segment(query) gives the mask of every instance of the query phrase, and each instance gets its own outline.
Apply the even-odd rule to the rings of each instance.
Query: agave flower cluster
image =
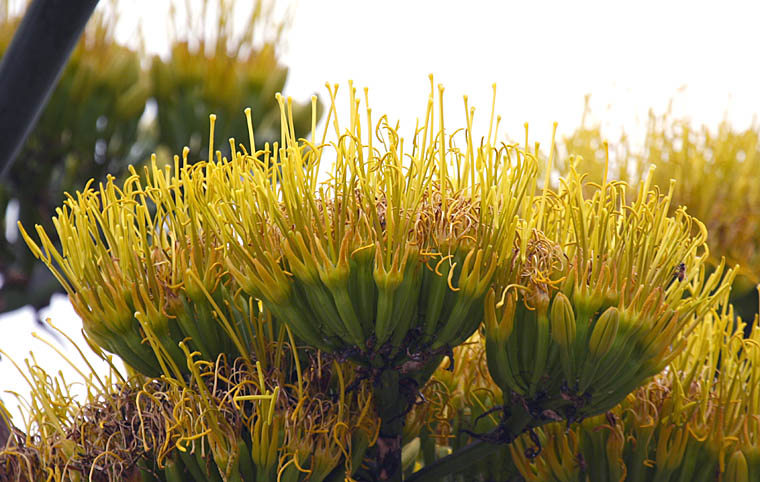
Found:
[[[678,205],[688,206],[690,213],[705,223],[710,235],[709,243],[712,253],[711,263],[717,265],[724,256],[730,264],[739,263],[741,277],[735,287],[735,298],[753,290],[753,285],[760,281],[760,251],[758,247],[758,210],[760,199],[751,174],[757,171],[760,158],[758,143],[760,132],[756,123],[744,130],[733,127],[726,119],[715,128],[693,127],[689,121],[675,118],[669,112],[659,116],[650,112],[641,148],[633,147],[637,144],[625,135],[611,140],[608,146],[615,160],[610,167],[612,178],[636,182],[644,178],[652,165],[657,166],[652,182],[662,190],[667,190],[671,179],[678,179],[673,192],[674,207]],[[587,125],[585,118],[589,111],[588,98],[582,125],[563,141],[564,151],[580,156],[577,169],[595,182],[599,182],[604,171],[607,145],[599,125]],[[753,302],[749,308],[753,311],[757,304]]]
[[[32,388],[24,430],[14,428],[0,455],[0,479],[5,480],[150,480],[183,481],[323,480],[328,477],[344,479],[359,469],[367,448],[376,440],[380,422],[373,416],[371,393],[365,387],[349,391],[349,386],[357,380],[354,368],[334,360],[324,360],[313,369],[301,371],[299,358],[290,341],[267,341],[267,357],[252,364],[240,358],[232,362],[222,355],[212,362],[203,360],[180,341],[190,374],[186,377],[126,378],[114,368],[105,379],[94,373],[82,374],[89,393],[84,402],[71,395],[74,383],[33,364],[27,364],[28,380]]]
[[[417,433],[435,433],[437,448],[456,451],[469,439],[508,441],[528,429],[511,447],[516,465],[504,464],[504,453],[486,456],[472,469],[487,477],[505,477],[518,471],[531,480],[549,480],[560,472],[532,472],[526,468],[539,453],[552,458],[553,445],[547,448],[550,433],[563,434],[573,420],[595,433],[606,417],[613,417],[616,405],[646,380],[673,363],[704,363],[721,351],[710,348],[721,341],[712,335],[712,345],[699,342],[711,336],[712,310],[726,301],[735,270],[706,270],[705,228],[679,208],[674,217],[667,216],[672,190],[664,195],[649,189],[648,182],[640,184],[637,199],[629,205],[623,182],[606,185],[587,184],[572,167],[559,192],[548,190],[534,204],[536,224],[525,223],[523,230],[531,237],[520,273],[522,282],[504,287],[502,301],[494,303],[495,293],[488,293],[485,315],[485,338],[476,337],[455,352],[454,378],[439,367],[424,393],[431,402],[427,412],[415,409]],[[582,452],[571,447],[572,438],[561,439],[565,452],[551,459],[555,470],[576,467],[574,474],[597,474],[586,471],[576,459]],[[440,457],[430,449],[421,453],[426,465]],[[565,421],[540,431],[530,429],[559,419]],[[483,363],[487,363],[489,376],[483,376]],[[500,421],[493,418],[496,411],[504,413]],[[621,451],[626,437],[616,439]],[[731,336],[741,340],[741,330]],[[596,460],[599,454],[585,454]]]
[[[120,356],[137,372],[180,388],[193,381],[202,418],[168,419],[167,426],[181,426],[179,438],[209,445],[215,468],[199,464],[204,451],[193,445],[189,461],[180,442],[174,458],[148,434],[138,436],[165,474],[219,474],[231,481],[249,465],[299,475],[309,454],[328,453],[303,471],[316,481],[341,467],[344,476],[370,480],[401,480],[403,469],[414,470],[417,449],[429,455],[432,445],[415,437],[435,432],[439,442],[451,435],[412,416],[406,432],[408,444],[402,451],[405,417],[420,399],[419,392],[445,357],[457,374],[455,348],[473,336],[483,322],[487,368],[498,389],[465,392],[491,420],[491,431],[479,436],[492,443],[510,443],[524,432],[557,420],[572,422],[607,411],[682,353],[702,317],[726,296],[734,272],[721,265],[707,276],[704,226],[680,209],[669,215],[672,192],[660,193],[646,178],[630,203],[624,182],[588,185],[573,168],[556,191],[550,188],[551,159],[542,188],[537,178],[537,149],[497,143],[498,117],[481,138],[473,132],[474,111],[465,103],[465,129],[452,131],[443,125],[443,87],[435,88],[433,80],[425,114],[407,141],[385,116],[377,119],[349,84],[347,119],[339,120],[337,86],[328,85],[330,104],[323,138],[315,137],[317,99],[312,99],[312,138],[296,138],[292,102],[280,96],[281,141],[257,149],[251,111],[247,110],[249,149],[229,140],[230,158],[214,150],[214,115],[207,161],[190,165],[187,150],[163,166],[156,157],[141,175],[135,171],[119,186],[113,178],[69,196],[53,221],[61,247],[37,226],[38,242],[20,228],[33,253],[45,262],[69,294],[91,343]],[[217,367],[222,359],[252,375],[257,362],[284,373],[273,388],[259,375],[254,397],[270,397],[254,418],[234,404],[236,394],[216,396],[221,373],[232,387],[234,376]],[[319,372],[323,357],[353,366],[350,387],[340,374],[336,417],[303,384],[303,372]],[[321,433],[327,423],[358,437],[350,444],[332,431],[328,441],[313,442],[304,434]],[[253,441],[266,436],[271,452],[265,462],[238,456],[252,452]],[[284,442],[274,434],[285,420],[301,424]],[[430,464],[413,477],[433,481],[437,455],[434,447]],[[280,347],[287,335],[291,349],[271,362],[272,343]],[[456,381],[439,374],[436,380],[451,393],[458,390]],[[447,423],[459,408],[432,411]],[[181,390],[167,400],[182,408]],[[367,447],[375,441],[374,453],[362,462]],[[323,416],[305,415],[313,405]]]
[[[490,373],[503,391],[525,401],[524,409],[532,418],[574,420],[608,410],[649,377],[661,371],[685,346],[676,337],[697,327],[707,310],[728,294],[732,271],[723,279],[723,263],[708,277],[705,271],[706,230],[700,222],[688,216],[684,209],[677,209],[674,216],[668,216],[672,190],[664,195],[649,189],[650,177],[640,184],[635,202],[627,203],[626,184],[615,182],[587,187],[594,193],[587,198],[581,177],[573,168],[557,193],[546,190],[525,224],[520,260],[520,279],[517,285],[505,285],[500,303],[486,303],[486,347]]]

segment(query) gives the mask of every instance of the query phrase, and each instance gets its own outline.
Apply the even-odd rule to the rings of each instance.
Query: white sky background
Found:
[[[559,121],[559,133],[569,134],[580,123],[584,94],[591,93],[594,118],[632,131],[637,119],[645,120],[650,107],[661,113],[673,97],[675,113],[691,117],[697,123],[717,124],[726,110],[737,126],[746,126],[760,109],[760,64],[757,49],[760,44],[760,8],[756,2],[583,1],[563,2],[519,1],[393,1],[375,2],[303,0],[296,13],[289,50],[283,60],[292,67],[287,90],[299,99],[329,80],[343,83],[350,77],[360,86],[369,86],[373,112],[385,111],[413,127],[415,118],[424,114],[430,72],[446,86],[447,110],[463,125],[462,95],[466,93],[487,123],[492,83],[497,82],[497,112],[503,116],[504,133],[519,140],[523,135],[523,122],[530,122],[533,140],[550,141],[551,122]],[[680,95],[677,90],[685,85],[689,87]]]
[[[476,137],[486,132],[491,100],[491,83],[498,83],[496,112],[502,115],[501,139],[523,139],[523,122],[530,122],[531,140],[549,144],[552,122],[559,122],[559,136],[570,134],[580,121],[585,94],[591,93],[592,120],[602,122],[610,139],[616,139],[619,127],[636,136],[641,130],[649,109],[662,114],[672,99],[675,116],[690,118],[696,124],[715,126],[725,117],[737,128],[746,128],[760,111],[760,7],[755,2],[629,1],[416,1],[301,0],[293,12],[293,21],[281,59],[291,69],[285,93],[304,101],[315,91],[326,98],[325,81],[340,82],[345,103],[348,78],[359,88],[369,86],[374,120],[384,113],[407,129],[413,129],[416,117],[423,116],[429,90],[428,73],[446,86],[446,125],[464,126],[462,94],[469,94],[470,105],[476,107]],[[30,335],[35,328],[30,310],[21,310],[0,318],[0,346],[20,363],[32,348],[39,364],[52,372],[61,368],[69,379],[76,378],[55,353]],[[132,0],[119,36],[130,38],[139,21],[150,51],[165,52],[166,4],[155,0]],[[66,299],[58,298],[47,315],[74,336],[81,326]],[[13,366],[4,358],[0,363],[0,390],[29,391]],[[16,404],[12,395],[0,394],[11,407]]]

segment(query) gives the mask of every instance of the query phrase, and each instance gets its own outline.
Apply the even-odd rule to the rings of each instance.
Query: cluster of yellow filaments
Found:
[[[163,376],[182,385],[195,378],[200,399],[205,396],[197,366],[237,357],[245,365],[268,360],[269,341],[293,335],[296,342],[358,361],[373,370],[389,368],[411,377],[424,370],[432,371],[445,353],[468,338],[482,321],[483,299],[495,272],[513,270],[511,256],[524,197],[535,190],[536,160],[515,146],[492,146],[493,118],[486,143],[475,146],[471,137],[473,110],[469,110],[465,150],[443,129],[442,91],[439,87],[439,117],[436,121],[433,81],[424,124],[416,130],[410,147],[383,118],[373,127],[370,109],[366,111],[367,127],[364,132],[354,88],[350,89],[350,128],[341,130],[332,86],[328,126],[335,128],[336,140],[299,140],[295,139],[290,102],[279,96],[282,114],[282,142],[257,150],[248,110],[250,153],[230,139],[231,160],[209,147],[209,161],[190,165],[187,150],[162,167],[155,158],[140,176],[134,169],[120,187],[112,177],[96,188],[91,183],[68,199],[53,220],[58,236],[57,243],[38,226],[39,245],[21,226],[22,234],[36,256],[44,261],[67,291],[91,343],[121,356],[129,367],[146,376]],[[364,425],[358,446],[336,450],[332,435],[323,443],[296,434],[290,439],[295,448],[288,471],[301,471],[312,452],[326,455],[319,460],[351,461],[355,469],[377,434],[370,430],[378,415],[368,416],[364,400],[360,424],[337,423],[347,435]],[[211,405],[205,407],[203,424],[189,419],[173,423],[207,442],[221,473],[235,473],[236,446],[227,439],[236,429]],[[323,154],[335,159],[328,181],[322,184],[317,179]],[[402,401],[391,415],[381,415],[382,419],[398,418],[410,401]],[[177,457],[166,460],[189,471],[191,462]],[[337,422],[328,416],[308,418],[320,426]],[[299,388],[297,407],[312,406]],[[320,434],[321,429],[304,426],[298,429]],[[328,462],[319,473],[336,465]]]
[[[368,447],[375,443],[380,423],[373,413],[370,391],[365,386],[350,390],[347,386],[357,381],[356,370],[344,363],[326,361],[317,372],[301,373],[299,358],[289,342],[282,342],[282,333],[279,341],[267,342],[267,357],[252,364],[240,358],[233,362],[221,356],[213,362],[200,359],[181,342],[189,373],[189,377],[133,378],[128,381],[115,369],[103,380],[92,374],[83,379],[88,387],[88,397],[83,404],[71,394],[72,384],[60,374],[53,376],[35,365],[28,365],[28,381],[33,388],[24,432],[15,428],[8,443],[0,453],[0,475],[4,479],[40,480],[52,473],[52,480],[78,480],[82,477],[92,480],[152,480],[161,472],[167,481],[203,480],[324,480],[328,475],[340,472],[348,478],[360,467]]]
[[[515,218],[535,169],[534,162],[509,145],[498,149],[487,144],[477,149],[469,138],[461,152],[444,132],[442,121],[435,130],[432,92],[425,119],[410,147],[384,119],[373,126],[369,108],[364,128],[353,87],[349,93],[352,108],[348,128],[343,130],[338,123],[334,88],[330,88],[332,102],[327,121],[334,126],[337,141],[329,143],[335,161],[327,182],[320,184],[317,176],[326,149],[313,142],[298,143],[288,125],[283,104],[283,147],[257,160],[231,165],[213,182],[229,186],[221,195],[218,231],[228,247],[226,267],[247,293],[263,300],[266,307],[292,327],[297,336],[310,345],[332,352],[354,348],[364,362],[382,363],[397,356],[411,330],[418,329],[416,344],[434,349],[459,345],[478,327],[483,296],[495,272],[508,266],[515,232]]]
[[[509,272],[521,199],[534,181],[535,162],[514,146],[476,148],[470,137],[463,152],[444,133],[442,121],[435,131],[432,93],[424,125],[416,131],[411,149],[406,152],[403,140],[384,120],[364,135],[353,88],[349,94],[352,108],[349,129],[341,131],[334,100],[327,119],[335,128],[337,141],[301,141],[295,139],[289,108],[281,97],[283,143],[250,154],[236,151],[234,159],[188,165],[187,152],[162,170],[154,160],[143,181],[135,171],[119,188],[111,178],[96,190],[89,185],[67,201],[54,220],[62,250],[38,227],[42,249],[21,229],[33,252],[47,263],[69,294],[90,338],[145,374],[164,371],[142,339],[146,335],[181,372],[184,363],[176,342],[188,337],[207,360],[221,353],[244,356],[254,337],[251,320],[258,316],[260,299],[269,313],[288,324],[300,341],[329,352],[354,347],[367,361],[383,348],[385,358],[394,358],[411,329],[419,329],[418,344],[435,349],[458,346],[476,329],[481,320],[482,300],[495,271]],[[320,186],[318,179],[321,158],[330,147],[336,160],[329,181]],[[255,144],[248,111],[251,146]]]
[[[190,164],[187,150],[162,167],[155,156],[141,177],[134,169],[120,187],[113,179],[70,196],[53,220],[61,248],[38,226],[39,245],[21,228],[25,241],[65,287],[92,343],[121,356],[129,366],[146,377],[162,376],[160,397],[148,382],[136,397],[153,402],[158,429],[137,436],[169,478],[206,470],[198,458],[210,453],[217,471],[230,481],[256,471],[256,480],[321,480],[338,472],[349,478],[361,465],[367,448],[377,441],[373,469],[382,480],[400,480],[400,471],[422,456],[426,465],[439,458],[438,449],[456,449],[474,435],[492,442],[511,442],[525,432],[557,420],[573,422],[605,412],[684,353],[704,316],[726,297],[735,272],[721,265],[708,276],[705,227],[680,208],[671,214],[672,189],[662,194],[646,177],[629,202],[628,185],[618,181],[588,184],[573,166],[555,189],[551,188],[552,158],[542,187],[537,177],[538,147],[498,144],[493,113],[487,134],[475,142],[473,116],[465,98],[466,128],[450,134],[443,122],[443,87],[434,88],[433,79],[424,118],[408,143],[384,116],[374,123],[371,109],[360,111],[362,100],[350,84],[348,124],[338,122],[337,86],[328,85],[331,103],[323,136],[316,139],[316,98],[312,98],[312,139],[296,138],[291,101],[279,96],[282,141],[256,148],[251,112],[247,109],[249,150],[229,139],[230,158],[214,150],[214,119],[212,115],[208,161]],[[447,354],[454,375],[439,371],[429,388],[432,410],[413,409],[403,445],[404,418],[418,398],[418,392]],[[331,380],[320,380],[322,357],[331,357]],[[476,424],[464,433],[464,417]],[[241,408],[244,402],[254,403],[256,410]]]
[[[650,188],[650,177],[640,184],[634,202],[627,202],[627,185],[618,181],[589,186],[572,167],[556,193],[548,188],[537,198],[522,227],[520,259],[530,274],[515,285],[504,281],[501,301],[486,304],[486,347],[490,373],[503,391],[525,399],[527,412],[533,420],[579,419],[610,409],[646,379],[662,370],[686,345],[679,337],[688,333],[700,323],[705,313],[727,296],[735,270],[725,270],[723,263],[708,277],[705,227],[680,209],[669,215],[672,190],[664,195]],[[542,233],[533,246],[527,240],[537,238],[536,232]]]
[[[626,440],[615,420],[621,417],[621,408],[613,407],[651,376],[686,360],[703,364],[719,340],[712,336],[710,345],[699,343],[712,328],[711,314],[719,303],[725,303],[736,270],[708,270],[705,227],[679,208],[669,217],[672,190],[664,195],[643,182],[633,203],[628,203],[625,183],[587,184],[572,167],[557,192],[547,188],[526,212],[533,213],[519,228],[516,241],[518,284],[506,285],[500,302],[492,291],[486,299],[485,338],[477,336],[455,351],[453,374],[439,367],[424,392],[429,404],[413,411],[411,435],[430,434],[435,437],[435,449],[425,450],[424,436],[420,458],[426,466],[441,457],[440,451],[457,451],[473,438],[509,440],[527,426],[539,426],[555,420],[580,421],[593,439],[606,426],[603,443],[622,451]],[[491,474],[496,465],[505,473],[518,471],[531,480],[546,480],[553,476],[567,481],[586,471],[579,456],[597,457],[578,448],[583,438],[574,431],[565,436],[565,423],[522,437],[511,445],[515,465],[505,463],[503,454],[484,458],[479,473]],[[610,480],[619,480],[627,467],[616,457],[609,464]],[[643,403],[631,412],[646,414],[649,405]],[[489,376],[481,376],[487,358]],[[741,328],[731,336],[741,340]],[[499,422],[499,411],[506,416]]]
[[[758,148],[760,133],[756,124],[744,129],[736,129],[726,119],[713,129],[705,126],[696,129],[688,120],[673,118],[671,112],[658,116],[650,112],[644,139],[630,139],[626,134],[610,141],[610,149],[614,151],[615,162],[610,165],[611,178],[633,182],[644,178],[652,165],[657,166],[651,182],[662,190],[667,190],[671,179],[678,180],[673,192],[674,205],[688,206],[691,213],[705,224],[710,234],[709,244],[712,254],[711,262],[717,265],[724,256],[731,264],[738,263],[740,267],[741,283],[733,286],[738,295],[746,294],[760,279],[760,250],[758,246],[758,210],[760,195],[754,184],[753,173],[760,169],[760,152]],[[605,151],[607,143],[599,125],[588,125],[585,121],[573,134],[563,139],[564,150],[579,157],[577,169],[597,184],[605,167]]]

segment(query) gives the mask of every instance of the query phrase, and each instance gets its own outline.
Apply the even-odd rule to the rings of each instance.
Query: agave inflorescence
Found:
[[[665,194],[650,188],[650,177],[638,186],[636,200],[628,202],[625,183],[586,184],[573,167],[557,192],[550,190],[548,175],[544,191],[525,212],[515,240],[513,272],[498,271],[495,285],[485,299],[485,347],[490,374],[503,393],[503,404],[494,406],[497,397],[452,396],[450,389],[443,390],[443,404],[449,416],[433,423],[445,428],[479,412],[489,417],[470,418],[482,431],[497,408],[504,413],[501,421],[489,431],[470,434],[490,442],[509,442],[527,429],[531,434],[522,445],[529,458],[542,450],[542,438],[529,429],[562,419],[568,424],[610,410],[638,386],[657,373],[686,348],[689,334],[697,328],[711,308],[726,300],[735,269],[724,269],[723,264],[709,274],[704,226],[681,209],[669,216],[672,190]],[[462,468],[495,450],[473,446],[453,456]],[[432,467],[421,472],[429,476],[443,473]],[[433,382],[445,385],[445,376],[436,375]],[[485,379],[482,394],[493,393]],[[444,445],[459,445],[458,436]],[[431,398],[435,400],[442,391],[436,390]]]
[[[689,120],[674,118],[670,111],[660,116],[650,112],[643,139],[630,139],[625,135],[610,140],[610,147],[616,159],[610,167],[611,178],[636,182],[644,178],[652,165],[657,166],[651,182],[662,190],[667,189],[672,178],[678,181],[673,192],[673,205],[688,206],[689,212],[705,224],[710,234],[711,264],[718,265],[724,256],[730,264],[739,263],[740,269],[732,296],[740,315],[750,317],[756,307],[756,301],[747,299],[739,303],[739,298],[754,294],[753,285],[760,281],[760,250],[758,246],[758,208],[760,200],[752,175],[760,165],[760,152],[758,148],[760,132],[756,123],[744,129],[738,129],[725,119],[714,128],[703,126],[695,128]],[[607,145],[599,125],[589,126],[585,121],[588,110],[588,99],[582,125],[562,141],[566,151],[581,156],[577,169],[598,184],[604,171]]]
[[[359,361],[378,367],[405,360],[425,346],[433,350],[459,345],[478,327],[482,300],[493,274],[507,262],[514,235],[515,217],[534,169],[531,161],[508,147],[496,149],[488,143],[478,149],[467,137],[465,149],[457,149],[441,124],[435,130],[432,92],[425,119],[409,147],[383,117],[377,125],[372,124],[371,111],[367,111],[368,126],[364,127],[353,87],[350,92],[350,124],[344,132],[338,124],[334,90],[330,88],[333,103],[327,118],[335,127],[336,142],[297,141],[285,113],[291,107],[283,105],[283,145],[271,153],[258,153],[217,171],[222,178],[214,181],[227,186],[218,206],[221,215],[209,212],[229,250],[226,266],[245,291],[263,300],[264,304],[291,326],[301,339],[328,352],[342,352]],[[335,160],[327,182],[320,185],[317,174],[323,157],[330,147]]]
[[[626,183],[587,184],[573,166],[557,190],[550,188],[551,158],[542,189],[537,180],[537,150],[497,143],[493,122],[479,143],[473,140],[473,115],[465,98],[466,130],[450,133],[443,126],[443,88],[434,89],[433,78],[425,116],[408,143],[384,116],[375,123],[350,84],[348,125],[338,122],[337,86],[328,85],[331,102],[324,136],[315,137],[317,98],[312,98],[312,139],[296,138],[291,101],[280,96],[281,142],[256,146],[251,112],[247,109],[249,149],[229,140],[230,158],[214,150],[214,119],[212,115],[208,161],[190,165],[187,150],[162,167],[155,156],[142,177],[134,170],[119,188],[113,179],[70,196],[54,220],[62,250],[37,226],[40,246],[22,229],[22,233],[35,255],[42,258],[65,286],[92,342],[123,357],[130,366],[147,376],[163,375],[174,409],[166,424],[183,440],[200,440],[202,449],[189,460],[177,441],[177,452],[147,436],[140,437],[167,477],[203,470],[197,458],[209,452],[207,471],[233,478],[254,466],[258,478],[310,476],[314,481],[339,472],[376,480],[400,480],[403,460],[412,468],[419,452],[428,467],[411,478],[427,480],[453,459],[437,460],[436,450],[458,449],[472,436],[496,443],[511,442],[527,430],[534,445],[523,452],[535,457],[546,436],[530,430],[553,421],[575,422],[605,412],[679,356],[704,315],[726,296],[735,271],[720,265],[708,275],[705,227],[679,207],[671,216],[672,189],[663,194],[644,179],[630,202]],[[440,396],[436,423],[425,423],[424,410],[413,410],[402,451],[404,420],[427,380],[447,354],[454,375],[439,371],[429,395]],[[244,399],[229,391],[240,373],[239,387],[259,380],[252,397],[269,400],[266,417],[260,402],[255,417],[235,404]],[[329,356],[340,389],[329,390],[314,378],[306,391],[301,370],[312,372]],[[274,339],[280,346],[288,333],[294,363],[283,368],[282,356],[271,358]],[[255,361],[277,381],[270,394]],[[353,362],[351,381],[344,380],[340,363]],[[472,463],[499,448],[478,453],[465,449]],[[447,437],[471,422],[475,425],[451,442]],[[456,349],[466,366],[452,352],[471,337],[472,349]],[[484,345],[490,377],[480,370]],[[363,458],[368,446],[375,442],[374,461]],[[320,387],[334,395],[330,400],[319,396]],[[182,408],[188,399],[200,412]],[[484,337],[474,333],[485,319]],[[434,435],[438,447],[420,439]]]
[[[146,186],[135,172],[118,188],[113,178],[96,190],[89,185],[69,198],[53,220],[61,245],[61,251],[38,225],[41,248],[20,228],[32,251],[47,264],[68,293],[73,306],[82,319],[86,334],[98,345],[120,356],[133,368],[146,375],[155,376],[162,373],[178,374],[187,371],[184,355],[177,344],[188,336],[191,344],[206,360],[214,360],[220,353],[247,357],[255,339],[255,319],[262,315],[255,300],[237,295],[239,289],[223,270],[223,246],[205,227],[198,205],[207,202],[207,192],[200,188],[203,178],[191,175],[203,169],[188,166],[184,152],[185,169],[180,170],[178,157],[174,164],[176,176],[170,178],[171,166],[160,170],[154,160],[150,170],[146,169]]]
[[[131,36],[126,44],[116,33],[136,18],[131,12],[122,16],[122,10],[133,7],[133,1],[101,2],[72,55],[36,124],[0,187],[0,224],[14,223],[14,207],[19,208],[17,217],[26,225],[40,224],[50,231],[54,228],[50,221],[66,190],[72,193],[92,178],[103,182],[109,173],[122,179],[129,175],[128,165],[149,165],[149,152],[156,150],[168,153],[180,152],[185,144],[198,151],[207,143],[209,111],[220,115],[220,124],[229,136],[246,137],[246,126],[238,120],[243,106],[251,106],[260,141],[273,141],[279,137],[279,107],[274,95],[286,82],[288,70],[280,61],[280,47],[289,22],[274,9],[274,1],[258,0],[235,6],[229,0],[175,1],[160,3],[173,12],[171,26],[165,30],[166,56],[153,56],[134,45],[144,43],[143,35]],[[30,304],[38,309],[48,304],[51,294],[62,290],[54,278],[33,257],[15,230],[0,234],[0,271],[5,281],[0,288],[0,311],[8,311]],[[17,13],[29,0],[14,1],[0,0],[0,55],[6,49],[21,18]],[[309,99],[294,104],[293,124],[298,135],[305,135],[312,124]],[[155,41],[164,31],[150,34]]]
[[[214,362],[203,360],[180,341],[190,374],[187,379],[168,376],[150,379],[136,377],[126,381],[116,370],[103,380],[92,373],[83,380],[88,390],[84,404],[71,394],[72,384],[61,375],[53,376],[31,362],[27,364],[27,378],[32,387],[25,432],[14,428],[9,441],[0,451],[0,479],[5,480],[97,480],[232,481],[279,480],[295,482],[300,480],[321,481],[329,477],[344,479],[359,470],[367,448],[375,442],[380,422],[373,414],[371,391],[366,387],[348,388],[357,381],[357,372],[347,364],[328,359],[302,374],[299,357],[289,342],[267,340],[265,357],[253,364],[241,358],[230,362],[222,355]]]
[[[395,424],[381,435],[388,453],[397,454],[400,449],[398,436],[405,411],[442,356],[468,338],[480,325],[486,292],[496,271],[510,272],[516,224],[529,186],[534,185],[535,161],[514,146],[492,146],[493,124],[486,143],[474,144],[471,131],[473,111],[467,112],[468,129],[462,150],[456,146],[457,138],[446,133],[441,120],[443,88],[439,88],[438,127],[431,77],[431,93],[423,125],[416,130],[410,147],[384,117],[374,126],[369,108],[364,129],[354,88],[350,89],[350,124],[344,132],[338,123],[334,88],[330,88],[332,104],[328,117],[335,130],[335,141],[300,140],[295,137],[291,103],[281,99],[282,142],[257,150],[248,110],[250,153],[238,151],[231,139],[232,158],[214,157],[213,144],[209,149],[209,162],[189,166],[187,155],[162,169],[155,158],[142,180],[135,170],[119,189],[112,178],[95,190],[89,185],[68,199],[54,220],[62,250],[38,226],[41,248],[21,229],[34,254],[43,259],[66,288],[90,338],[144,374],[187,375],[185,356],[177,344],[183,340],[208,361],[222,354],[247,358],[258,337],[255,320],[263,316],[270,324],[287,323],[299,342],[359,363],[376,385],[383,422]],[[335,161],[327,183],[317,181],[321,159],[329,150]]]
[[[486,306],[486,347],[490,372],[506,396],[516,400],[507,409],[509,416],[528,426],[555,420],[578,420],[610,409],[646,379],[662,370],[685,345],[678,335],[692,331],[709,308],[727,295],[734,270],[724,271],[722,263],[708,278],[706,271],[705,226],[678,208],[673,216],[668,215],[673,189],[664,195],[650,188],[649,178],[639,185],[637,199],[630,204],[626,199],[626,184],[606,181],[586,197],[581,176],[573,169],[556,194],[547,188],[521,230],[519,263],[522,278],[517,285],[505,286],[500,302],[492,292]]]
[[[283,99],[283,145],[267,151],[208,170],[214,184],[227,186],[215,208],[207,211],[209,222],[217,222],[217,233],[229,248],[225,266],[246,293],[262,300],[265,307],[290,326],[300,340],[322,350],[349,358],[361,364],[376,383],[381,418],[397,426],[380,434],[390,453],[401,451],[398,435],[406,409],[443,354],[467,339],[481,323],[484,296],[496,271],[509,270],[517,216],[536,169],[534,161],[512,146],[494,147],[489,141],[477,148],[469,134],[461,151],[439,121],[436,129],[432,91],[424,122],[416,131],[410,147],[383,117],[375,126],[367,109],[365,127],[354,88],[350,87],[349,127],[342,131],[335,107],[336,88],[329,86],[332,103],[327,119],[335,128],[335,142],[297,141]],[[317,173],[323,158],[329,150],[334,162],[327,181],[320,186]]]

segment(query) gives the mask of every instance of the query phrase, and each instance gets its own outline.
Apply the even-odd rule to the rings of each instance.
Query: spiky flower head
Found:
[[[329,359],[302,373],[300,356],[291,341],[267,341],[266,357],[253,364],[241,358],[232,361],[221,355],[214,361],[206,361],[180,341],[189,373],[187,377],[126,378],[115,369],[105,378],[81,372],[88,396],[83,400],[72,393],[72,381],[45,371],[31,359],[22,372],[33,390],[25,403],[27,419],[12,429],[8,443],[0,447],[0,479],[5,480],[41,480],[54,473],[51,480],[87,480],[110,481],[133,480],[180,480],[219,481],[261,480],[322,481],[328,476],[349,479],[359,469],[368,447],[375,443],[380,422],[374,415],[371,390],[358,384],[358,372],[348,364]],[[0,404],[0,416],[6,421],[4,409]]]
[[[189,337],[191,346],[199,351],[205,359],[212,360],[222,353],[232,356],[249,356],[255,336],[254,324],[259,314],[258,302],[238,293],[239,289],[223,268],[223,245],[209,234],[197,205],[206,202],[202,176],[192,176],[202,168],[189,166],[185,150],[182,169],[176,156],[172,176],[172,165],[160,170],[155,160],[150,169],[146,169],[146,185],[134,170],[119,188],[112,177],[95,189],[89,183],[83,190],[68,198],[53,220],[61,247],[60,251],[40,226],[36,228],[42,246],[37,245],[20,225],[21,232],[34,254],[45,262],[68,293],[75,310],[82,319],[86,334],[101,347],[122,357],[130,366],[147,375],[173,374],[186,371],[184,355],[178,347],[179,342]]]
[[[639,185],[633,202],[627,201],[627,186],[620,182],[605,182],[601,185],[587,185],[573,168],[557,192],[550,189],[548,175],[542,196],[536,199],[519,232],[518,279],[489,294],[486,307],[487,354],[490,372],[516,410],[507,409],[508,415],[530,426],[561,419],[574,421],[608,410],[648,378],[662,370],[685,346],[683,335],[692,331],[707,311],[727,295],[734,271],[720,266],[707,277],[706,228],[680,208],[669,216],[672,189],[665,194],[651,188],[650,177]],[[517,433],[507,430],[508,437]]]
[[[515,218],[535,169],[534,161],[510,146],[497,147],[491,142],[492,132],[480,146],[473,141],[470,111],[461,149],[457,144],[461,137],[447,134],[442,121],[442,86],[436,110],[432,80],[427,112],[409,142],[383,117],[375,124],[370,108],[361,113],[355,89],[350,85],[348,126],[339,124],[335,87],[327,85],[332,99],[327,122],[334,130],[333,140],[296,140],[288,115],[290,107],[282,98],[283,144],[221,165],[213,171],[213,183],[225,186],[218,203],[208,210],[209,220],[217,222],[217,235],[229,247],[224,266],[246,293],[261,299],[267,309],[288,324],[302,341],[329,352],[340,353],[374,367],[394,366],[406,372],[468,339],[482,319],[482,302],[496,271],[509,269],[516,222]],[[319,181],[319,167],[331,161],[326,182]]]
[[[738,129],[726,119],[716,126],[695,126],[689,120],[675,118],[670,111],[658,116],[650,111],[643,138],[630,138],[624,134],[609,140],[609,151],[614,160],[610,166],[611,178],[635,182],[645,178],[651,165],[657,166],[651,183],[663,191],[667,190],[671,179],[679,180],[673,192],[673,207],[680,205],[688,206],[691,213],[705,224],[710,234],[708,241],[712,255],[709,261],[717,266],[724,256],[730,264],[738,263],[740,267],[738,282],[734,286],[734,297],[748,293],[760,279],[760,250],[758,246],[758,211],[760,196],[752,181],[752,175],[760,165],[760,152],[758,148],[760,132],[756,123],[745,129]],[[599,125],[589,125],[584,114],[584,122],[562,142],[567,152],[582,157],[578,160],[577,169],[594,183],[600,183],[605,167],[608,144]]]

